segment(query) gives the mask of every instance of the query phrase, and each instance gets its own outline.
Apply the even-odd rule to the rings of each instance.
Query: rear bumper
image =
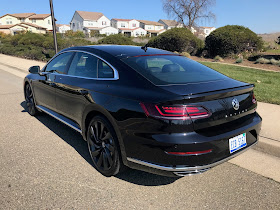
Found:
[[[218,135],[210,136],[202,132],[179,133],[171,134],[145,135],[145,140],[141,134],[142,142],[139,137],[134,136],[136,139],[133,151],[127,151],[128,156],[127,158],[129,167],[146,171],[153,173],[170,176],[181,176],[193,174],[199,174],[236,156],[250,148],[257,143],[262,121],[261,117],[255,112],[254,117],[240,125],[238,128],[224,132],[218,131]],[[229,151],[229,139],[242,133],[246,133],[247,137],[247,146],[231,154]],[[166,153],[166,151],[202,151],[208,149],[212,149],[212,152],[208,154],[184,156],[171,155]]]

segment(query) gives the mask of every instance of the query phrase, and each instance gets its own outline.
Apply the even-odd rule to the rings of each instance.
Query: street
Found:
[[[200,175],[177,178],[164,177],[130,169],[124,173],[115,177],[107,178],[98,173],[91,164],[91,160],[87,148],[87,144],[77,132],[47,115],[43,114],[37,117],[31,117],[25,110],[25,106],[22,83],[23,79],[0,69],[0,73],[0,166],[1,170],[0,181],[0,209],[53,209],[57,208],[66,209],[72,208],[79,209],[204,209],[280,209],[280,183],[243,167],[227,162]],[[273,160],[279,163],[279,158],[270,156]],[[254,151],[254,155],[261,152]]]

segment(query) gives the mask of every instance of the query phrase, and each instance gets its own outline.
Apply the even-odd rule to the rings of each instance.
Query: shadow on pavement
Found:
[[[52,117],[46,114],[42,114],[35,117],[38,120],[71,146],[93,167],[91,158],[88,151],[87,144],[79,133],[70,128]],[[124,173],[119,174],[114,177],[134,184],[148,186],[155,186],[166,185],[174,182],[179,178],[173,177],[166,177],[148,173],[146,172],[131,169],[127,169]],[[24,100],[20,105],[25,109],[21,112],[27,112],[27,106]]]

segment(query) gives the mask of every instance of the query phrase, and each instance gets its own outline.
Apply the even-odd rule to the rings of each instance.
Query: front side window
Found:
[[[80,52],[77,52],[74,57],[69,69],[68,74],[69,75],[76,76],[93,78],[97,78],[97,68],[98,58],[95,57],[89,54]]]
[[[182,56],[174,55],[157,55],[153,56],[132,57],[121,60],[124,62],[146,78],[156,85],[184,84],[193,83],[205,82],[226,79],[226,76],[216,71],[196,62],[186,58]]]
[[[45,70],[47,72],[56,72],[62,74],[64,74],[67,70],[67,65],[70,60],[70,59],[73,54],[72,52],[67,52],[62,54],[61,54],[54,58],[47,66]]]

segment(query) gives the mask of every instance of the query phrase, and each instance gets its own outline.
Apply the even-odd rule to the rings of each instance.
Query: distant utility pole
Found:
[[[52,0],[49,0],[50,4],[51,16],[52,20],[53,34],[54,41],[55,53],[56,53],[58,52],[57,43],[56,29],[56,25],[55,20],[54,13]]]

